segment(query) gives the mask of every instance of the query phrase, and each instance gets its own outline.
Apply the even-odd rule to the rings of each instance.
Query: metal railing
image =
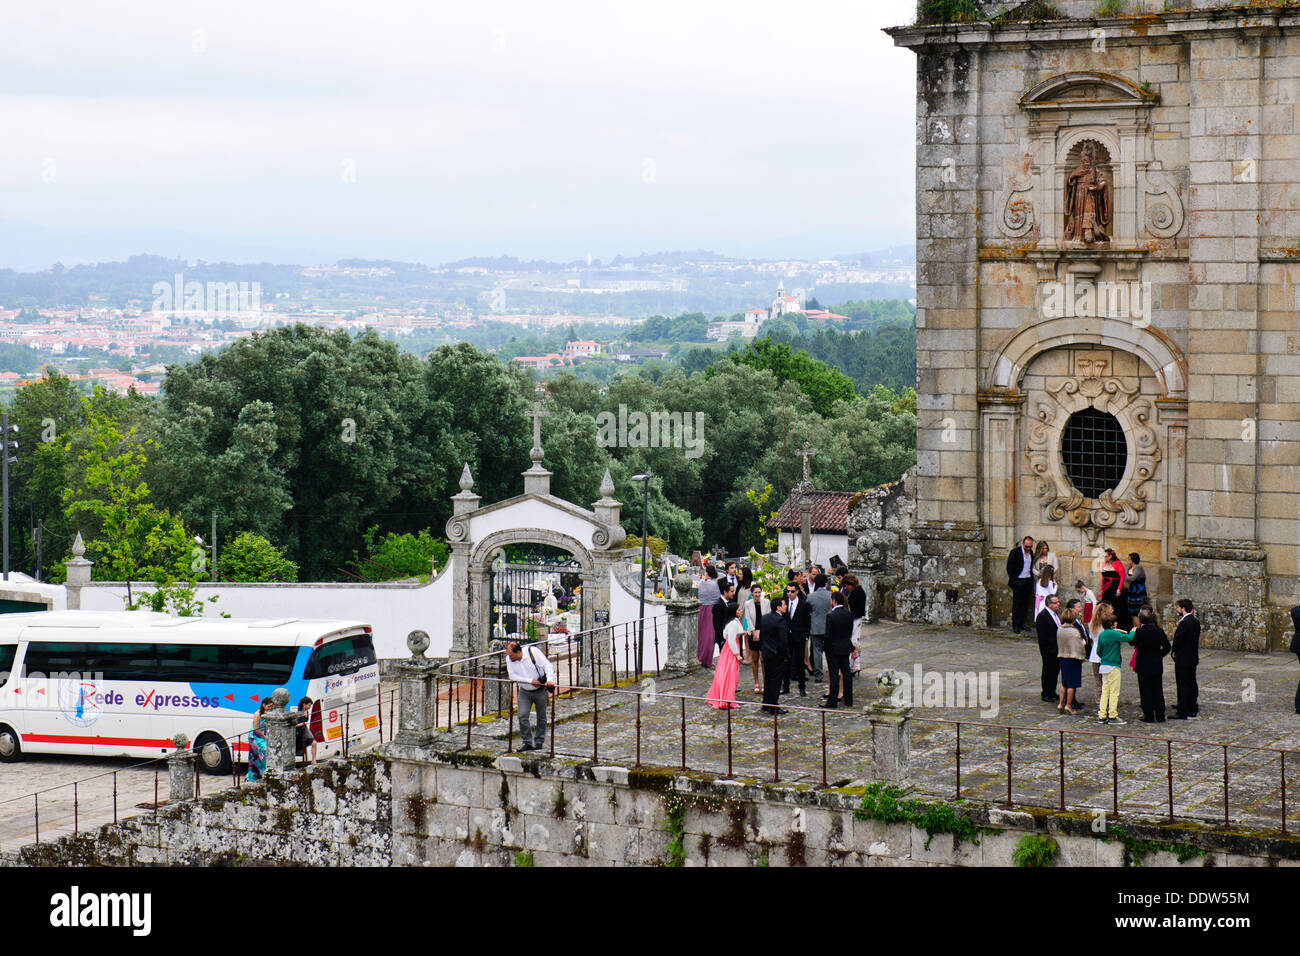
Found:
[[[1283,834],[1289,832],[1287,760],[1300,752],[1284,748],[1081,729],[1058,729],[911,715],[905,718],[908,723],[954,729],[950,741],[912,741],[911,758],[951,758],[951,785],[945,790],[931,779],[911,781],[930,793],[951,793],[955,799],[989,799],[971,780],[980,777],[985,794],[995,782],[1003,806],[1037,806],[1065,811],[1067,807],[1067,771],[1074,784],[1098,772],[1109,772],[1109,796],[1106,806],[1072,800],[1068,806],[1110,813],[1160,811],[1167,820],[1219,820],[1226,826],[1232,823],[1234,761],[1231,754],[1263,756],[1276,772],[1268,772],[1271,788],[1264,800],[1240,800],[1239,812],[1276,822]],[[555,757],[557,725],[565,724],[566,756],[587,756],[593,762],[622,758],[638,769],[644,764],[643,706],[675,705],[680,713],[670,741],[662,732],[651,742],[659,766],[664,766],[669,753],[681,770],[721,771],[721,760],[702,758],[693,767],[687,757],[693,747],[720,739],[721,728],[712,725],[688,735],[687,708],[714,704],[708,697],[571,683],[556,688],[551,700],[590,697],[589,705],[561,716],[553,706],[548,722],[549,756]],[[799,768],[827,788],[834,779],[864,777],[870,754],[856,753],[852,744],[833,757],[830,746],[841,732],[862,731],[867,719],[861,711],[781,704],[780,713],[763,713],[763,703],[736,700],[725,712],[725,779],[736,776],[736,715],[743,715],[745,742],[752,742],[756,715],[771,728],[770,781],[780,783],[783,739],[789,747],[819,754],[819,766]],[[451,734],[464,727],[464,750],[474,747],[474,730],[486,720],[508,719],[504,752],[514,753],[515,701],[511,687],[492,695],[490,686],[511,684],[510,679],[483,675],[441,676],[445,698],[466,701],[465,718],[450,707],[437,715],[435,731]],[[1209,748],[1218,754],[1212,778],[1222,780],[1215,817],[1177,806],[1175,796],[1179,776],[1188,787],[1208,782],[1203,757],[1186,758],[1188,749]],[[1156,785],[1156,776],[1137,777],[1124,795],[1120,782],[1136,774],[1140,748],[1159,748],[1161,801],[1142,800],[1141,792]],[[1109,757],[1089,767],[1067,761],[1069,737],[1109,744]],[[601,724],[630,723],[634,734],[630,748],[622,734],[601,736]],[[1023,737],[1056,738],[1048,753],[1024,748]],[[1240,757],[1235,761],[1237,777],[1267,773],[1261,766],[1250,766]],[[1044,779],[1043,768],[1051,768],[1050,799],[1030,784]],[[577,727],[591,726],[582,743],[574,740]],[[750,760],[745,768],[750,774],[763,770]],[[486,705],[492,696],[503,702],[499,708]],[[630,703],[632,714],[618,712]],[[484,745],[494,739],[480,734]]]
[[[662,676],[662,630],[667,615],[659,614],[617,624],[599,626],[570,633],[551,634],[535,642],[520,641],[525,646],[541,647],[555,668],[557,681],[564,686],[563,696],[572,696],[569,687],[614,685],[626,680],[638,681],[647,675]],[[437,668],[437,683],[446,691],[435,695],[439,705],[445,700],[450,723],[457,723],[469,718],[470,709],[480,718],[488,705],[485,686],[473,683],[473,678],[501,678],[505,673],[505,652],[501,649],[449,661]],[[493,712],[505,708],[500,699],[494,701]]]

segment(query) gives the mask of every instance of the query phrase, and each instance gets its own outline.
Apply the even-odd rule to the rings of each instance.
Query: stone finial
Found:
[[[272,703],[276,708],[281,709],[287,708],[290,698],[289,692],[285,687],[275,688],[271,696]]]
[[[427,649],[430,645],[430,639],[427,633],[422,630],[414,630],[409,633],[406,641],[408,648],[412,653],[412,659],[417,661],[423,658]]]
[[[463,492],[471,492],[473,488],[473,478],[468,463],[465,463],[459,482],[459,486]]]
[[[673,583],[674,592],[678,600],[686,600],[690,599],[694,596],[695,590],[691,576],[685,572],[680,572],[675,577]]]
[[[75,558],[83,558],[86,550],[82,536],[79,530],[72,546],[72,553]]]
[[[599,489],[603,498],[612,498],[615,491],[615,486],[610,471],[607,467]]]
[[[189,744],[189,738],[183,733],[178,733],[171,738],[173,743],[178,750],[184,750],[188,748]]]

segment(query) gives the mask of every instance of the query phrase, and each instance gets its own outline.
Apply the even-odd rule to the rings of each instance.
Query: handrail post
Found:
[[[1012,728],[1007,726],[1007,752],[1006,756],[1007,778],[1007,794],[1005,806],[1009,808],[1013,806],[1013,801],[1012,796],[1013,788],[1012,767],[1013,763],[1012,752]]]
[[[1228,757],[1228,744],[1223,746],[1224,807],[1224,824],[1226,828],[1229,824],[1229,780]]]
[[[961,748],[960,744],[961,722],[957,720],[956,725],[956,782],[954,799],[961,799]]]
[[[826,713],[824,709],[820,712],[821,724],[821,746],[822,768],[822,775],[821,784],[823,788],[828,787],[827,766],[827,746],[826,723]]]
[[[1170,823],[1174,822],[1175,817],[1174,796],[1174,789],[1172,767],[1172,741],[1167,738],[1167,773],[1168,795],[1169,815],[1168,819]]]
[[[1065,809],[1065,771],[1064,748],[1064,730],[1058,731],[1059,739],[1059,810],[1063,812]]]
[[[598,715],[599,711],[598,704],[598,691],[594,686],[592,691],[593,705],[592,709],[593,721],[593,763],[598,763]]]
[[[773,718],[773,737],[774,783],[779,783],[779,731],[778,727],[779,721],[779,711],[774,709],[772,714]]]
[[[659,643],[657,627],[657,617],[652,619],[653,627],[653,634],[655,657],[655,664],[656,676],[659,676],[661,672],[660,664]]]
[[[1280,751],[1280,758],[1281,798],[1281,829],[1284,834],[1287,833],[1286,790],[1285,755],[1286,751]]]
[[[684,696],[679,698],[680,702],[681,722],[681,768],[684,772],[687,768],[686,757],[686,701]]]
[[[1118,817],[1118,774],[1117,751],[1117,737],[1112,734],[1112,765],[1113,787],[1113,812]]]
[[[508,709],[507,749],[508,754],[513,753],[513,737],[514,715],[514,689],[512,685],[507,691]],[[554,718],[553,712],[550,717]]]
[[[727,779],[733,778],[733,744],[732,721],[732,709],[730,706],[726,708],[727,720],[727,753],[728,757],[727,772]]]

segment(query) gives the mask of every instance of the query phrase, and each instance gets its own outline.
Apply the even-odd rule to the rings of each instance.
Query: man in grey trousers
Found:
[[[519,718],[521,737],[521,752],[543,749],[547,726],[547,708],[550,692],[555,686],[555,667],[535,645],[529,645],[525,650],[517,641],[506,644],[507,668],[508,676],[517,688]],[[537,715],[537,725],[534,737],[530,723],[530,712],[534,708]]]
[[[827,586],[827,576],[823,573],[818,573],[813,580],[813,589],[807,598],[810,614],[810,625],[811,663],[815,682],[823,681],[823,647],[826,630],[826,619],[831,607],[831,593]]]

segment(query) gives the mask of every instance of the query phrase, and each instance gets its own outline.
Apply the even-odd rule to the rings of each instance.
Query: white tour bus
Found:
[[[357,621],[284,619],[270,620],[177,617],[145,611],[55,611],[0,615],[0,761],[16,761],[23,752],[155,757],[174,749],[171,737],[186,734],[204,770],[229,774],[232,760],[246,757],[248,734],[261,699],[280,687],[288,689],[292,710],[305,695],[315,702],[309,723],[321,757],[341,754],[345,732],[349,749],[375,742],[379,735],[379,675],[370,626]]]

